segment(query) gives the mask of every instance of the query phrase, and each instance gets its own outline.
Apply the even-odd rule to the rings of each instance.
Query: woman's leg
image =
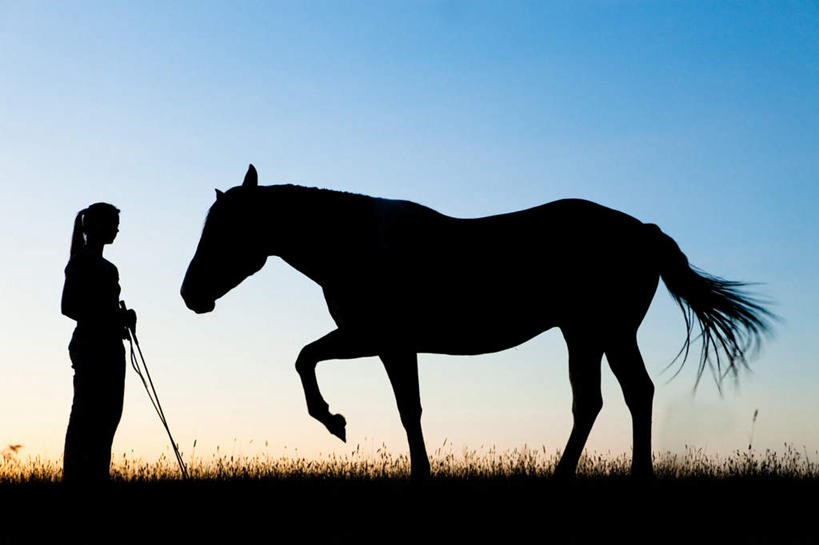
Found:
[[[124,351],[120,345],[107,350],[106,353],[87,354],[71,351],[72,362],[75,369],[74,384],[74,398],[66,436],[64,459],[64,481],[103,481],[108,480],[113,438],[121,417],[123,404],[125,366]]]
[[[86,371],[77,368],[75,360],[75,373],[73,379],[73,387],[74,393],[70,416],[65,439],[64,454],[63,481],[68,482],[85,481],[88,477],[92,447],[92,435],[93,405],[92,401],[93,387]]]
[[[101,413],[99,451],[99,469],[105,473],[105,478],[109,477],[112,444],[123,410],[125,372],[126,368],[124,349],[115,355],[110,363],[110,375],[107,375],[107,384],[103,391],[104,395],[103,409]]]

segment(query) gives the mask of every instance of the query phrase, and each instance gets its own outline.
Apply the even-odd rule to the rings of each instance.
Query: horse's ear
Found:
[[[254,166],[250,164],[247,172],[244,179],[242,186],[243,187],[249,188],[258,186],[258,177],[257,172]]]
[[[217,201],[221,199],[224,195],[224,193],[218,189],[215,189]]]

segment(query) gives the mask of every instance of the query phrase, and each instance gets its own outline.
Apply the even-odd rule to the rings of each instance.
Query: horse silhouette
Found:
[[[570,379],[573,396],[573,428],[556,470],[558,476],[573,476],[591,427],[602,406],[600,376],[603,353],[620,384],[633,422],[632,475],[652,476],[651,427],[654,386],[645,369],[635,335],[651,303],[660,277],[684,313],[687,332],[681,355],[684,363],[694,333],[702,339],[697,382],[708,366],[719,383],[727,373],[736,374],[769,327],[770,312],[743,291],[744,284],[720,279],[692,268],[676,243],[656,226],[594,203],[575,199],[560,200],[523,211],[475,219],[457,219],[412,202],[289,185],[259,186],[255,168],[251,164],[241,186],[217,193],[180,291],[187,306],[198,314],[213,311],[216,300],[262,268],[268,256],[278,256],[320,285],[337,329],[303,347],[296,361],[309,413],[340,439],[346,440],[344,416],[331,413],[317,385],[315,369],[319,361],[379,356],[385,366],[408,438],[413,478],[424,478],[431,472],[422,433],[417,362],[417,353],[470,355],[494,352],[516,346],[553,327],[560,328],[568,347]]]

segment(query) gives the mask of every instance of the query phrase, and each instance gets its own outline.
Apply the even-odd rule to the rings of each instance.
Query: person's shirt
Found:
[[[101,256],[83,249],[71,257],[65,269],[65,282],[62,297],[62,313],[78,322],[71,343],[97,343],[109,340],[121,340],[123,336],[123,326],[119,306],[120,289],[118,271],[114,265]]]

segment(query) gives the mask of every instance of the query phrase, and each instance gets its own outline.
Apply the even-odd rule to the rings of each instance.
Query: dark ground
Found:
[[[274,480],[114,483],[106,491],[74,493],[54,483],[0,484],[0,545],[39,543],[105,543],[110,544],[187,543],[380,543],[528,543],[569,544],[577,543],[796,544],[819,543],[819,482],[811,479],[711,479],[660,480],[645,485],[612,478],[581,479],[567,485],[549,479],[437,480],[419,487],[399,480],[350,480],[307,478],[290,478]]]

